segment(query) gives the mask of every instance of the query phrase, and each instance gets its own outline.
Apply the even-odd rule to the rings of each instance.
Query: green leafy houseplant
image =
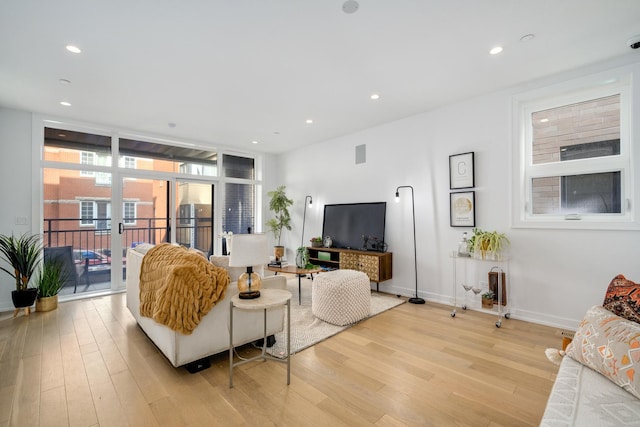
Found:
[[[269,208],[274,214],[274,218],[271,218],[266,224],[269,230],[273,233],[275,238],[277,241],[277,247],[281,247],[281,238],[283,229],[290,230],[292,229],[291,222],[291,217],[288,209],[293,205],[293,200],[287,197],[285,191],[285,186],[280,186],[274,190],[267,193],[270,198]]]
[[[13,268],[13,271],[0,266],[0,269],[14,278],[16,285],[16,291],[25,291],[41,259],[42,247],[39,235],[24,234],[20,237],[0,235],[0,256],[4,260]]]
[[[493,308],[494,301],[494,297],[495,295],[493,291],[490,290],[482,294],[482,307],[485,308]]]
[[[45,259],[45,260],[35,280],[38,291],[38,297],[36,303],[36,311],[41,312],[53,310],[57,308],[58,304],[58,294],[68,278],[69,274],[65,269],[62,261],[55,259]]]
[[[40,298],[56,296],[60,291],[64,285],[68,277],[68,272],[65,271],[63,263],[58,260],[45,260],[41,269],[36,278],[36,285],[38,289],[38,297]]]
[[[42,247],[39,235],[24,234],[20,237],[0,235],[0,257],[10,265],[13,271],[0,265],[0,269],[14,278],[16,285],[16,289],[11,292],[12,300],[15,308],[14,317],[16,316],[20,308],[25,308],[25,315],[29,315],[30,308],[34,303],[37,296],[37,288],[29,288],[28,285],[41,259]]]
[[[469,241],[469,251],[481,255],[484,260],[488,251],[498,255],[510,242],[504,233],[500,233],[496,231],[484,231],[478,228],[474,228],[473,233]]]

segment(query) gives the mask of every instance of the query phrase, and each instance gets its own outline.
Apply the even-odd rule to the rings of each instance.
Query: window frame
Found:
[[[133,201],[123,201],[123,210],[122,223],[125,225],[136,225],[137,221],[136,219],[137,217],[137,203]],[[127,217],[126,212],[129,205],[133,207],[133,216],[131,217]],[[127,219],[132,218],[131,221]]]
[[[631,77],[630,73],[603,73],[535,90],[514,96],[512,106],[513,116],[514,142],[512,156],[512,182],[511,225],[515,228],[604,229],[640,229],[638,218],[638,210],[632,202],[635,189],[631,120],[632,99]],[[609,96],[620,94],[620,155],[570,160],[547,163],[533,164],[533,138],[532,113]],[[533,214],[533,178],[556,177],[620,171],[621,213],[569,215],[565,213],[543,214]]]

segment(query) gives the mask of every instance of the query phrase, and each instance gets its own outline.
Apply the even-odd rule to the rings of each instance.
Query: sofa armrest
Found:
[[[286,290],[287,281],[285,277],[281,275],[276,276],[268,276],[262,278],[262,284],[263,288],[274,289],[281,289]]]

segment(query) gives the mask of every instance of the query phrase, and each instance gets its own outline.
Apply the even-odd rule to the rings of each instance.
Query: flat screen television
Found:
[[[332,240],[332,247],[360,250],[367,250],[384,251],[386,247],[384,242],[386,207],[386,202],[373,202],[369,203],[335,204],[324,205],[323,237],[330,236]],[[368,238],[365,243],[364,235]]]

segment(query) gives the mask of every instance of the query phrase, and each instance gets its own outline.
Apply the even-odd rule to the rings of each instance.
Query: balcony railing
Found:
[[[60,294],[87,292],[111,289],[112,232],[110,218],[83,218],[82,222],[90,224],[81,226],[81,218],[44,219],[44,248],[52,248],[68,246],[72,248],[74,267],[77,276],[68,282],[75,284],[66,286]],[[121,233],[115,236],[122,239],[123,281],[126,277],[126,250],[141,243],[155,244],[168,241],[171,234],[169,222],[166,218],[127,218],[127,224],[122,224]],[[206,253],[212,253],[213,232],[210,220],[201,218],[183,218],[177,218],[176,237],[177,243],[190,248],[196,248]]]

